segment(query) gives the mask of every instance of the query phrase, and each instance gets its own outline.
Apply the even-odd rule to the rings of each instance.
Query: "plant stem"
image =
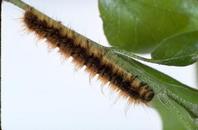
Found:
[[[3,0],[9,2],[17,6],[22,9],[26,10],[31,7],[31,6],[27,4],[20,0]]]
[[[151,63],[162,64],[160,63],[164,60],[157,60],[145,58],[135,54],[133,52],[129,52],[127,51],[114,48],[111,49],[111,50],[116,53],[119,54],[123,55],[127,57],[137,59],[143,61],[149,62]]]

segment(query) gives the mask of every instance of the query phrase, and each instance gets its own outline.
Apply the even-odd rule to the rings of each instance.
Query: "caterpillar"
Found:
[[[139,80],[138,77],[127,72],[115,63],[106,58],[105,54],[105,50],[95,46],[87,39],[83,37],[79,34],[68,28],[64,26],[59,22],[57,22],[48,17],[44,15],[40,15],[39,13],[34,10],[30,8],[30,9],[26,10],[23,17],[23,21],[28,30],[34,32],[40,38],[46,39],[49,45],[55,48],[58,48],[61,54],[68,58],[69,57],[73,57],[74,62],[77,66],[81,67],[86,66],[86,70],[93,76],[98,75],[101,82],[105,84],[109,83],[110,88],[118,92],[122,96],[126,97],[129,101],[139,103],[143,103],[147,104],[150,100],[151,101],[154,96],[154,91],[144,82]]]

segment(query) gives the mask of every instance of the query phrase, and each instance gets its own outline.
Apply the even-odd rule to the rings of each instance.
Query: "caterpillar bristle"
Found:
[[[146,104],[153,99],[154,93],[152,89],[145,83],[139,80],[137,76],[130,74],[124,70],[114,62],[110,61],[109,59],[105,57],[105,52],[101,49],[91,45],[90,41],[82,36],[67,28],[63,26],[60,22],[56,22],[52,20],[45,16],[41,16],[35,12],[31,10],[26,11],[24,15],[23,21],[29,31],[35,32],[36,36],[40,39],[47,38],[48,43],[51,48],[59,48],[60,54],[66,58],[73,57],[73,63],[77,69],[79,69],[86,65],[85,71],[89,73],[92,78],[97,75],[99,80],[100,80],[102,85],[108,84],[108,86],[122,97],[127,99],[131,103],[142,103]]]

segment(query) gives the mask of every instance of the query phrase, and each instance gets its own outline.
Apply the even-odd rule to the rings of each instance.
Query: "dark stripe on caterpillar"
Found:
[[[93,75],[98,74],[104,83],[110,82],[110,85],[113,89],[118,91],[121,90],[120,93],[122,96],[129,97],[131,101],[147,103],[147,102],[151,101],[154,96],[153,90],[145,83],[139,80],[137,76],[128,73],[119,67],[119,66],[105,58],[105,53],[102,49],[96,48],[90,44],[89,40],[79,36],[73,31],[69,29],[64,27],[61,23],[52,21],[50,21],[48,17],[43,16],[43,17],[38,16],[37,14],[31,10],[26,11],[23,19],[25,24],[29,30],[35,32],[39,38],[46,38],[48,42],[51,46],[59,48],[61,54],[67,57],[73,57],[73,59],[78,66],[86,66],[88,71]]]

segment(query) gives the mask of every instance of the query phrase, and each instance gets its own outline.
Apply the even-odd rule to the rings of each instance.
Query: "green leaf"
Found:
[[[186,128],[179,120],[175,115],[175,113],[171,113],[171,111],[164,106],[163,103],[159,102],[156,102],[154,105],[157,110],[159,113],[162,119],[163,123],[163,130],[186,130]]]
[[[198,90],[190,88],[190,87],[185,85],[166,75],[154,69],[140,63],[124,55],[116,53],[110,49],[109,54],[108,52],[107,57],[113,62],[114,62],[128,72],[134,75],[137,75],[140,80],[147,83],[154,90],[155,94],[154,98],[151,102],[152,105],[162,113],[163,118],[165,122],[165,123],[170,122],[176,123],[180,125],[180,126],[175,128],[175,126],[169,126],[172,124],[164,124],[164,128],[167,128],[164,130],[168,130],[168,128],[172,128],[169,130],[173,130],[177,128],[183,128],[191,130],[195,130],[198,129],[198,125],[197,121],[198,117]],[[165,113],[164,111],[165,108]],[[175,118],[170,118],[173,117]]]
[[[103,20],[103,26],[105,34],[110,44],[115,47],[122,49],[139,53],[144,53],[151,52],[156,46],[158,44],[164,39],[178,33],[190,31],[198,29],[198,0],[99,0],[99,8],[102,20]]]
[[[148,62],[160,64],[174,66],[184,66],[189,65],[196,62],[198,59],[198,31],[191,31],[193,32],[189,32],[175,35],[162,41],[160,45],[151,53],[152,57],[152,59],[148,59],[137,55],[132,52],[127,52],[129,51],[122,50],[115,48],[111,48],[111,50],[118,54],[121,54],[127,57],[132,58],[133,58]]]
[[[161,43],[151,54],[152,55],[152,59],[155,60],[159,61],[158,63],[169,65],[182,66],[190,65],[198,60],[198,31],[194,31],[192,32],[182,33],[164,40]]]

